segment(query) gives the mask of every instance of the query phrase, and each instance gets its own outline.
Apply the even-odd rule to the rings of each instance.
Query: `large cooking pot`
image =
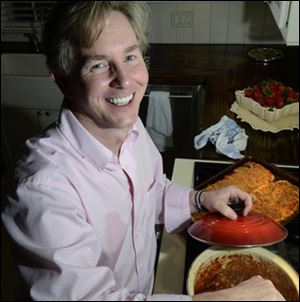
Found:
[[[284,259],[277,255],[262,247],[248,248],[237,248],[215,247],[210,247],[200,254],[194,261],[189,269],[187,281],[187,293],[192,296],[198,293],[217,290],[231,287],[253,276],[258,275],[271,280],[275,286],[281,293],[287,301],[295,301],[299,300],[299,277],[296,271]]]

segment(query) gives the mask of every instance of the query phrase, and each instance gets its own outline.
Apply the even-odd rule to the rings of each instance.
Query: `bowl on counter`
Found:
[[[299,102],[288,104],[279,109],[278,108],[274,108],[270,109],[269,107],[264,107],[262,106],[257,102],[248,97],[245,96],[243,90],[236,90],[235,93],[237,104],[241,107],[253,113],[262,119],[268,122],[270,122],[281,118],[290,115],[294,115],[299,113]]]
[[[215,246],[207,249],[196,258],[189,269],[187,280],[187,293],[192,296],[198,293],[218,290],[232,287],[256,275],[260,275],[264,278],[271,280],[275,286],[288,301],[299,301],[299,276],[289,263],[279,256],[262,247],[248,248],[227,248]]]

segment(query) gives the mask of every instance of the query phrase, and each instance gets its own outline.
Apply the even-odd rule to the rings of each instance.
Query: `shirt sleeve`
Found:
[[[18,247],[20,257],[19,268],[22,275],[30,287],[31,297],[35,300],[74,300],[97,301],[110,300],[114,301],[121,300],[132,300],[136,301],[149,300],[161,301],[166,300],[190,300],[190,296],[178,295],[158,295],[148,296],[141,294],[132,295],[126,288],[117,288],[113,273],[109,267],[99,265],[99,260],[101,256],[102,248],[92,226],[88,222],[85,212],[75,191],[70,190],[69,185],[58,182],[52,181],[41,185],[34,182],[28,182],[19,186],[15,197],[9,197],[10,206],[6,208],[2,215],[4,225]]]
[[[184,227],[191,217],[191,211],[189,201],[189,195],[192,189],[169,181],[168,180],[168,184],[166,188],[165,197],[165,211],[164,215],[165,221],[165,227],[167,232],[174,232]]]
[[[107,267],[97,265],[101,254],[101,247],[93,229],[86,219],[84,211],[78,202],[78,198],[74,192],[60,183],[56,183],[52,180],[51,184],[40,184],[32,183],[19,186],[15,197],[10,199],[10,205],[3,214],[2,218],[7,230],[17,245],[21,262],[19,266],[21,274],[30,286],[30,294],[34,300],[96,300],[110,298],[117,300],[124,300],[128,298],[129,294],[126,288],[115,290],[115,282],[111,270]]]

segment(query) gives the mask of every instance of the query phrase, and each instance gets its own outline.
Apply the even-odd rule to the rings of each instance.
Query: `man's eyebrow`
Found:
[[[126,47],[125,53],[130,53],[128,52],[134,51],[140,48],[138,45],[133,45],[131,46],[127,48]]]
[[[90,61],[97,60],[101,60],[106,58],[106,56],[98,54],[87,54],[83,56],[83,60],[85,63]]]

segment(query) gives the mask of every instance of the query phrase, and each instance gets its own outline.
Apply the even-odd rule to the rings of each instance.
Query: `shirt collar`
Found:
[[[107,165],[111,166],[111,164],[118,165],[118,160],[111,150],[110,150],[92,136],[83,126],[78,120],[65,103],[61,111],[58,127],[61,132],[64,136],[70,143],[75,150],[79,153],[82,158],[85,158],[91,162],[95,166],[100,170],[104,169]],[[130,145],[134,144],[139,134],[139,132],[135,123],[130,130],[125,140],[122,145]]]

